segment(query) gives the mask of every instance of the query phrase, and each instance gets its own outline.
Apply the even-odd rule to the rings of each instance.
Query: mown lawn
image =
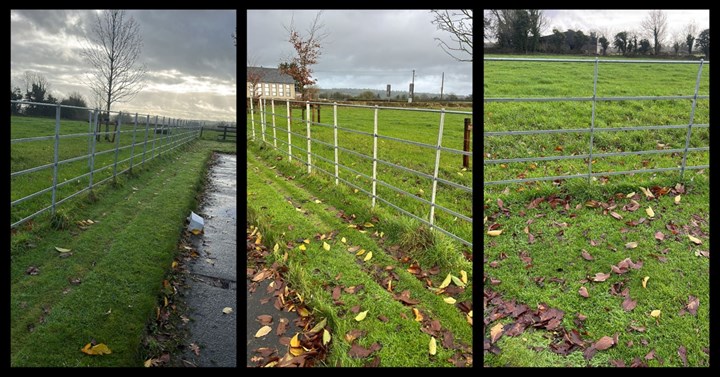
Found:
[[[552,182],[484,186],[484,294],[486,301],[484,329],[485,366],[709,366],[709,168],[678,172],[612,175]],[[485,62],[485,97],[517,97],[592,96],[593,64]],[[644,95],[692,95],[698,66],[601,64],[597,96]],[[591,103],[559,102],[555,103],[486,103],[484,109],[484,131],[587,128],[590,122]],[[688,124],[690,117],[690,100],[600,102],[596,108],[596,127]],[[564,134],[484,137],[484,159],[583,154],[588,152],[588,134]],[[595,133],[595,152],[605,152],[673,149],[684,148],[686,130],[652,130]],[[485,166],[484,180],[494,180],[587,173],[588,160],[563,160],[550,162],[494,164]],[[591,164],[594,173],[681,165],[681,153],[599,158]],[[708,128],[694,127],[689,147],[708,147]],[[698,100],[694,123],[709,123],[709,100]],[[707,165],[708,151],[689,153],[687,165]],[[709,94],[708,66],[703,71],[700,94]]]

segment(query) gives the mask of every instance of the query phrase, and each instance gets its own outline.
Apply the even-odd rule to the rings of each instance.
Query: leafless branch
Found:
[[[473,10],[469,9],[464,9],[459,11],[437,10],[431,10],[436,15],[432,23],[436,25],[439,30],[445,31],[450,33],[451,45],[439,38],[434,38],[439,42],[439,46],[450,56],[459,61],[472,62],[473,50]]]

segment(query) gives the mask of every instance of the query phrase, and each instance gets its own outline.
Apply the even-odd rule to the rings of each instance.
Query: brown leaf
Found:
[[[647,360],[651,360],[655,358],[655,349],[652,349],[644,358]]]
[[[200,352],[200,350],[199,346],[194,343],[191,343],[189,349],[197,355],[199,356]]]
[[[346,335],[345,333],[345,339],[348,343],[352,343],[354,340],[364,336],[364,332],[358,329],[352,329],[354,330],[350,330]]]
[[[658,241],[663,241],[665,237],[663,233],[660,231],[659,231],[655,233],[655,239],[660,240]]]
[[[698,315],[697,314],[697,310],[699,306],[699,300],[698,298],[691,295],[690,294],[688,299],[689,301],[686,307],[690,313],[694,316]]]
[[[615,212],[611,212],[610,215],[614,218],[618,220],[622,220],[624,218],[621,215]]]
[[[386,323],[390,320],[388,318],[383,315],[380,315],[376,318],[382,322]]]
[[[348,352],[349,356],[355,358],[363,358],[367,357],[374,352],[373,346],[379,343],[375,343],[370,349],[367,349],[357,344],[353,344],[351,348]]]
[[[610,276],[610,274],[598,273],[596,273],[595,278],[594,276],[593,281],[598,282],[603,282],[607,280]]]
[[[394,298],[399,301],[406,305],[414,305],[419,303],[420,301],[418,300],[410,299],[410,291],[408,290],[404,290],[401,294],[397,295],[394,295]]]
[[[272,323],[273,317],[270,315],[261,315],[257,317],[258,321],[263,325],[268,325]]]
[[[590,261],[595,259],[585,250],[583,248],[581,254],[584,259]]]
[[[289,322],[287,319],[283,318],[281,318],[277,327],[276,334],[277,336],[281,336],[285,333],[287,329],[287,324],[288,326]]]
[[[631,300],[630,296],[628,295],[622,303],[622,308],[626,311],[631,311],[635,308],[637,304],[637,300]]]
[[[503,332],[503,325],[500,323],[498,323],[494,326],[493,326],[490,332],[491,337],[490,338],[491,343],[494,343],[502,336]]]
[[[341,287],[336,285],[332,292],[332,298],[333,300],[337,300],[340,298],[341,292]]]
[[[680,346],[678,350],[678,354],[683,362],[683,364],[686,368],[688,366],[687,362],[686,349],[684,346]]]
[[[605,350],[613,346],[614,342],[613,338],[612,338],[608,336],[604,336],[599,340],[595,343],[593,345],[594,348],[600,351]]]
[[[31,266],[26,270],[26,274],[33,275],[38,275],[40,271],[39,270],[37,267],[33,266]]]
[[[579,290],[579,294],[583,297],[588,298],[589,296],[588,292],[586,288],[587,287],[582,286]]]

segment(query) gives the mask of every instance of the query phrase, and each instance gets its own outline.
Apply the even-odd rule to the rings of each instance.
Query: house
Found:
[[[250,98],[254,96],[269,99],[295,99],[295,83],[293,78],[289,75],[282,73],[277,68],[251,67],[247,67],[247,73],[246,98]]]

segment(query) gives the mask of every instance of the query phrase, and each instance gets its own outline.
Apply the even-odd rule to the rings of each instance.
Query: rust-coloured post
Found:
[[[468,152],[470,151],[470,138],[472,130],[471,118],[464,118],[464,140],[463,151]],[[463,167],[467,169],[469,168],[469,155],[463,155]]]

